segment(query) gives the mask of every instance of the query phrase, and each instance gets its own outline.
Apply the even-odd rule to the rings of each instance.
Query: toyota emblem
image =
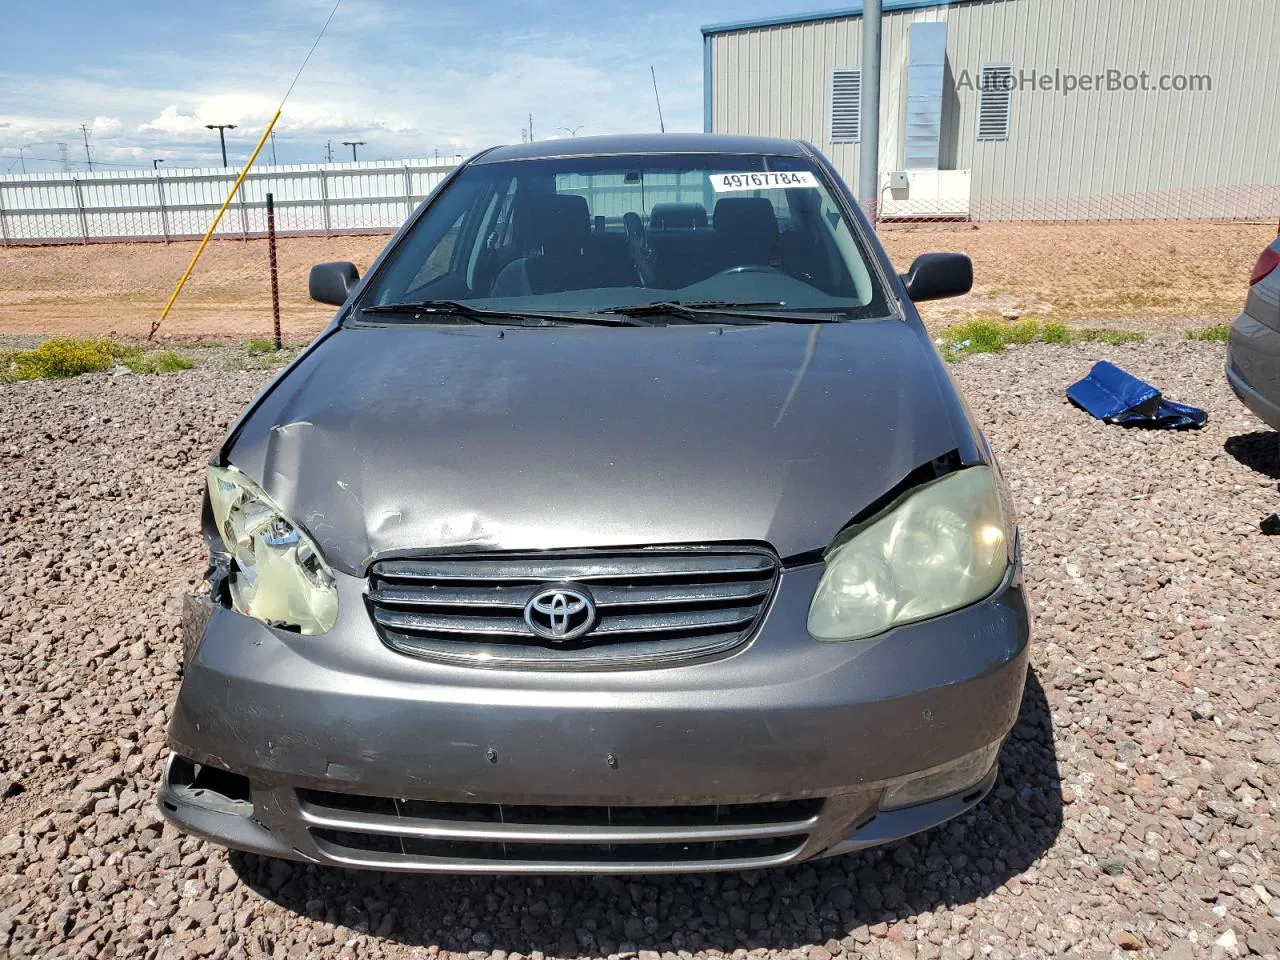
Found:
[[[556,585],[541,589],[526,603],[524,610],[524,620],[536,636],[552,642],[566,642],[574,640],[589,632],[596,625],[597,613],[594,601],[584,588],[567,585]]]

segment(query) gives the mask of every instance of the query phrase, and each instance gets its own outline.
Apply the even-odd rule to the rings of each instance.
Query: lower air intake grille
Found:
[[[718,805],[645,807],[607,806],[551,806],[451,803],[363,796],[306,790],[298,792],[299,808],[316,844],[328,857],[393,868],[499,865],[504,868],[612,869],[622,872],[650,869],[769,865],[789,861],[803,846],[822,809],[822,799]]]
[[[756,627],[777,581],[778,561],[768,550],[643,549],[630,551],[479,555],[378,561],[371,569],[368,601],[374,623],[385,643],[400,652],[444,662],[477,666],[521,666],[593,669],[657,665],[720,653],[743,643]]]

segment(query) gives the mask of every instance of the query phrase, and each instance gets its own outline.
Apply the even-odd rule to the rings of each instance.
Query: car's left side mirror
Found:
[[[359,280],[358,268],[351,262],[331,262],[313,265],[309,277],[309,296],[317,302],[339,306],[343,305]]]
[[[973,275],[972,262],[967,255],[956,253],[926,253],[916,258],[908,272],[901,276],[908,296],[914,302],[919,302],[962,295],[968,293],[972,289]]]

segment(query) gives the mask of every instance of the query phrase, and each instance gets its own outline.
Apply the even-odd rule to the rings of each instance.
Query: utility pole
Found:
[[[93,171],[92,162],[90,151],[88,135],[88,127],[84,124],[80,125],[84,139],[84,143],[88,168],[89,172]]]
[[[27,173],[25,166],[24,150],[27,148],[23,145],[19,145],[18,149],[19,149],[21,169],[23,174]]]
[[[660,126],[660,132],[665,133],[665,126],[662,114],[657,82],[656,81],[656,74],[651,64],[651,78],[652,80]]]
[[[70,167],[68,155],[68,144],[64,141],[55,141],[59,155],[59,160],[62,172],[70,172]]]
[[[862,78],[861,132],[862,140],[859,177],[859,195],[865,212],[873,225],[878,221],[879,189],[879,123],[882,38],[882,0],[864,0],[862,18]]]
[[[270,135],[270,139],[272,154],[272,164],[277,165],[276,148],[276,142],[273,130]]]
[[[342,141],[343,145],[350,146],[352,151],[352,162],[358,162],[357,153],[357,147],[367,144],[365,141]]]
[[[331,140],[326,142],[326,163],[332,163],[333,159],[332,152],[332,144]]]
[[[225,141],[225,129],[236,129],[236,124],[205,124],[206,128],[211,130],[217,129],[219,133],[222,159],[222,165],[224,168],[228,166],[227,159]]]
[[[581,124],[576,127],[570,128],[571,127],[562,126],[558,127],[559,130],[563,130],[568,133],[572,137],[576,137],[579,130],[583,129],[587,125]]]
[[[158,164],[164,162],[164,159],[155,158],[157,159],[153,159],[153,171],[158,171]]]
[[[529,141],[531,144],[534,140],[534,131],[532,114],[530,113],[528,117],[529,123],[528,127]]]

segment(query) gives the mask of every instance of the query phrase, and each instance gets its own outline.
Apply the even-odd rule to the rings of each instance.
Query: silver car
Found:
[[[1249,292],[1244,312],[1232,323],[1227,351],[1226,373],[1233,392],[1254,414],[1274,429],[1280,430],[1280,236],[1259,257],[1251,276]]]
[[[492,149],[468,161],[427,199],[361,280],[350,263],[319,265],[310,276],[313,297],[341,308],[327,330],[243,412],[210,465],[202,519],[211,559],[207,592],[187,606],[185,674],[172,716],[160,809],[178,827],[235,848],[322,864],[401,871],[651,873],[759,868],[855,851],[934,826],[976,805],[995,782],[1001,744],[1017,717],[1026,677],[1029,627],[1013,510],[994,458],[936,354],[912,301],[967,292],[973,277],[964,255],[926,254],[900,278],[834,168],[808,144],[780,140],[674,135],[577,139]]]

